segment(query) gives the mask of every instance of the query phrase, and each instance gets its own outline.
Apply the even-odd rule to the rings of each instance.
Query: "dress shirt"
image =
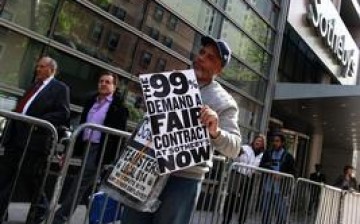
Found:
[[[50,77],[43,81],[43,84],[41,86],[33,95],[27,102],[24,107],[22,113],[23,114],[25,115],[28,109],[33,101],[36,97],[49,83],[54,77],[54,75],[51,75]]]
[[[110,105],[113,99],[113,95],[109,95],[102,100],[98,100],[100,99],[98,98],[89,111],[87,115],[86,123],[90,123],[102,125],[104,124],[104,121]],[[85,129],[83,136],[83,140],[86,141],[88,140],[93,143],[100,143],[101,137],[101,132],[96,130],[90,129]]]

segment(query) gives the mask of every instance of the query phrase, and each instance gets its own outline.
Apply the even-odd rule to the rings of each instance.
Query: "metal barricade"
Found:
[[[1,140],[0,145],[1,151],[0,155],[2,165],[6,164],[1,171],[6,173],[1,174],[4,182],[5,176],[9,176],[9,172],[12,177],[7,179],[7,186],[3,186],[1,198],[1,209],[5,209],[4,214],[0,214],[0,223],[4,221],[6,216],[9,203],[13,200],[15,190],[29,184],[33,185],[25,187],[38,192],[30,192],[31,195],[26,196],[31,197],[30,202],[36,203],[42,200],[46,200],[46,196],[43,194],[48,177],[50,167],[51,159],[54,155],[58,140],[57,132],[54,126],[47,121],[9,111],[0,110],[0,116],[2,121]],[[36,215],[46,215],[46,211],[39,211],[37,207],[32,204],[31,208],[28,215],[28,220],[34,220]],[[19,184],[24,177],[29,178],[27,175],[31,175],[31,183]]]
[[[94,195],[103,167],[98,164],[102,164],[107,146],[110,140],[116,141],[116,155],[119,155],[124,138],[130,137],[130,133],[99,125],[86,123],[79,126],[73,133],[70,139],[68,147],[66,151],[63,167],[56,182],[54,193],[50,205],[50,213],[45,223],[47,224],[56,223],[59,221],[59,223],[88,223],[91,208],[94,208],[98,212],[97,223],[103,223],[103,218],[105,219],[105,213],[108,203],[111,199],[106,197],[101,201],[101,205],[94,202],[94,197],[90,197],[87,205],[74,214],[75,211],[83,195]],[[90,130],[90,136],[96,132],[101,132],[103,140],[102,145],[90,143],[89,141],[82,145],[84,153],[81,166],[73,181],[71,181],[70,188],[67,190],[63,188],[68,172],[71,159],[75,150],[79,150],[76,143],[82,137],[82,133],[86,130]],[[120,203],[112,201],[115,205],[118,212],[120,212]],[[90,188],[90,193],[83,192],[85,188]],[[64,201],[59,201],[61,194],[65,197]],[[93,159],[95,154],[96,159]],[[114,216],[117,217],[118,213]]]
[[[342,207],[341,212],[341,224],[349,224],[360,223],[360,213],[358,209],[360,205],[360,193],[352,192],[346,192],[344,195]]]
[[[282,224],[288,223],[290,214],[290,209],[292,202],[292,197],[294,192],[295,180],[292,175],[287,174],[247,165],[239,163],[232,163],[228,171],[227,193],[222,214],[222,224],[239,223],[256,224],[260,223],[265,224],[277,223]]]
[[[224,189],[224,183],[225,177],[227,173],[227,167],[226,158],[222,156],[213,156],[213,166],[210,171],[206,173],[205,178],[202,183],[201,191],[199,199],[195,210],[193,213],[190,223],[193,224],[205,224],[218,223],[218,221],[221,216],[220,212],[221,210],[222,202],[224,199],[225,194]]]
[[[324,184],[316,182],[303,178],[298,178],[296,184],[296,191],[295,191],[291,215],[290,218],[290,223],[297,223],[302,224],[300,223],[308,224],[315,223],[317,218],[318,210],[320,213],[319,204],[320,206],[321,195],[325,186]]]

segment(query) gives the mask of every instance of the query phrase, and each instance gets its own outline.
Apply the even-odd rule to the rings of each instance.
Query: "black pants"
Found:
[[[10,195],[12,188],[22,187],[30,197],[31,206],[28,214],[26,224],[33,224],[40,223],[48,211],[48,201],[43,190],[41,187],[44,180],[45,172],[47,161],[47,156],[48,155],[30,151],[26,153],[16,185],[14,181],[20,160],[22,155],[22,151],[11,151],[9,152],[5,151],[5,155],[0,157],[0,224],[2,221],[6,210],[11,200]],[[18,186],[19,182],[26,184],[26,187]]]
[[[238,222],[241,224],[246,222],[247,215],[248,211],[247,211],[251,196],[253,190],[252,187],[254,180],[249,176],[237,173],[232,171],[232,176],[237,178],[231,178],[229,185],[229,194],[225,201],[224,214],[223,224],[227,224],[231,223],[232,215],[238,212],[239,216]]]
[[[63,192],[65,193],[65,197],[60,208],[56,212],[54,220],[54,224],[66,223],[64,222],[69,219],[72,214],[71,207],[75,199],[74,197],[79,180],[80,182],[80,186],[74,208],[75,209],[82,199],[89,196],[89,191],[95,183],[96,179],[96,172],[98,165],[97,159],[97,155],[101,149],[100,144],[91,144],[89,150],[88,158],[85,163],[85,167],[84,172],[82,178],[80,175],[80,171],[72,181],[68,192]]]

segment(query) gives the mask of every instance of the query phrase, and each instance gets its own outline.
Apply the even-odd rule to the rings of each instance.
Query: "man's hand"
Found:
[[[217,113],[208,106],[206,105],[205,105],[201,108],[200,113],[200,119],[202,123],[203,124],[208,128],[209,132],[211,138],[216,138],[220,135],[219,120]]]

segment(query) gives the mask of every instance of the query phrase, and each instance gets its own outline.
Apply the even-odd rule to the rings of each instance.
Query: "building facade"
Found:
[[[141,107],[142,95],[138,81],[138,74],[190,68],[195,54],[200,47],[201,36],[208,35],[226,40],[233,50],[231,63],[220,76],[219,81],[235,98],[240,108],[239,123],[244,142],[249,141],[254,134],[266,131],[279,56],[283,31],[285,24],[289,1],[266,0],[95,0],[0,0],[0,95],[0,109],[14,109],[17,99],[30,84],[34,77],[34,66],[37,58],[43,55],[49,55],[57,60],[59,65],[58,78],[68,84],[71,90],[72,116],[72,124],[76,125],[84,100],[96,90],[97,75],[101,70],[106,69],[118,74],[120,78],[119,90],[124,94],[130,113],[130,120],[134,123],[142,117],[143,113]]]
[[[353,0],[348,1],[340,0],[291,0],[289,10],[280,59],[277,80],[269,125],[270,129],[280,129],[287,134],[288,149],[295,155],[299,175],[308,177],[309,173],[314,171],[315,163],[321,163],[328,178],[328,184],[333,184],[336,177],[342,173],[344,165],[352,165],[356,168],[360,167],[358,162],[360,119],[359,106],[360,100],[359,75],[359,54],[360,8],[359,1]],[[360,177],[358,171],[357,173],[358,180]]]

